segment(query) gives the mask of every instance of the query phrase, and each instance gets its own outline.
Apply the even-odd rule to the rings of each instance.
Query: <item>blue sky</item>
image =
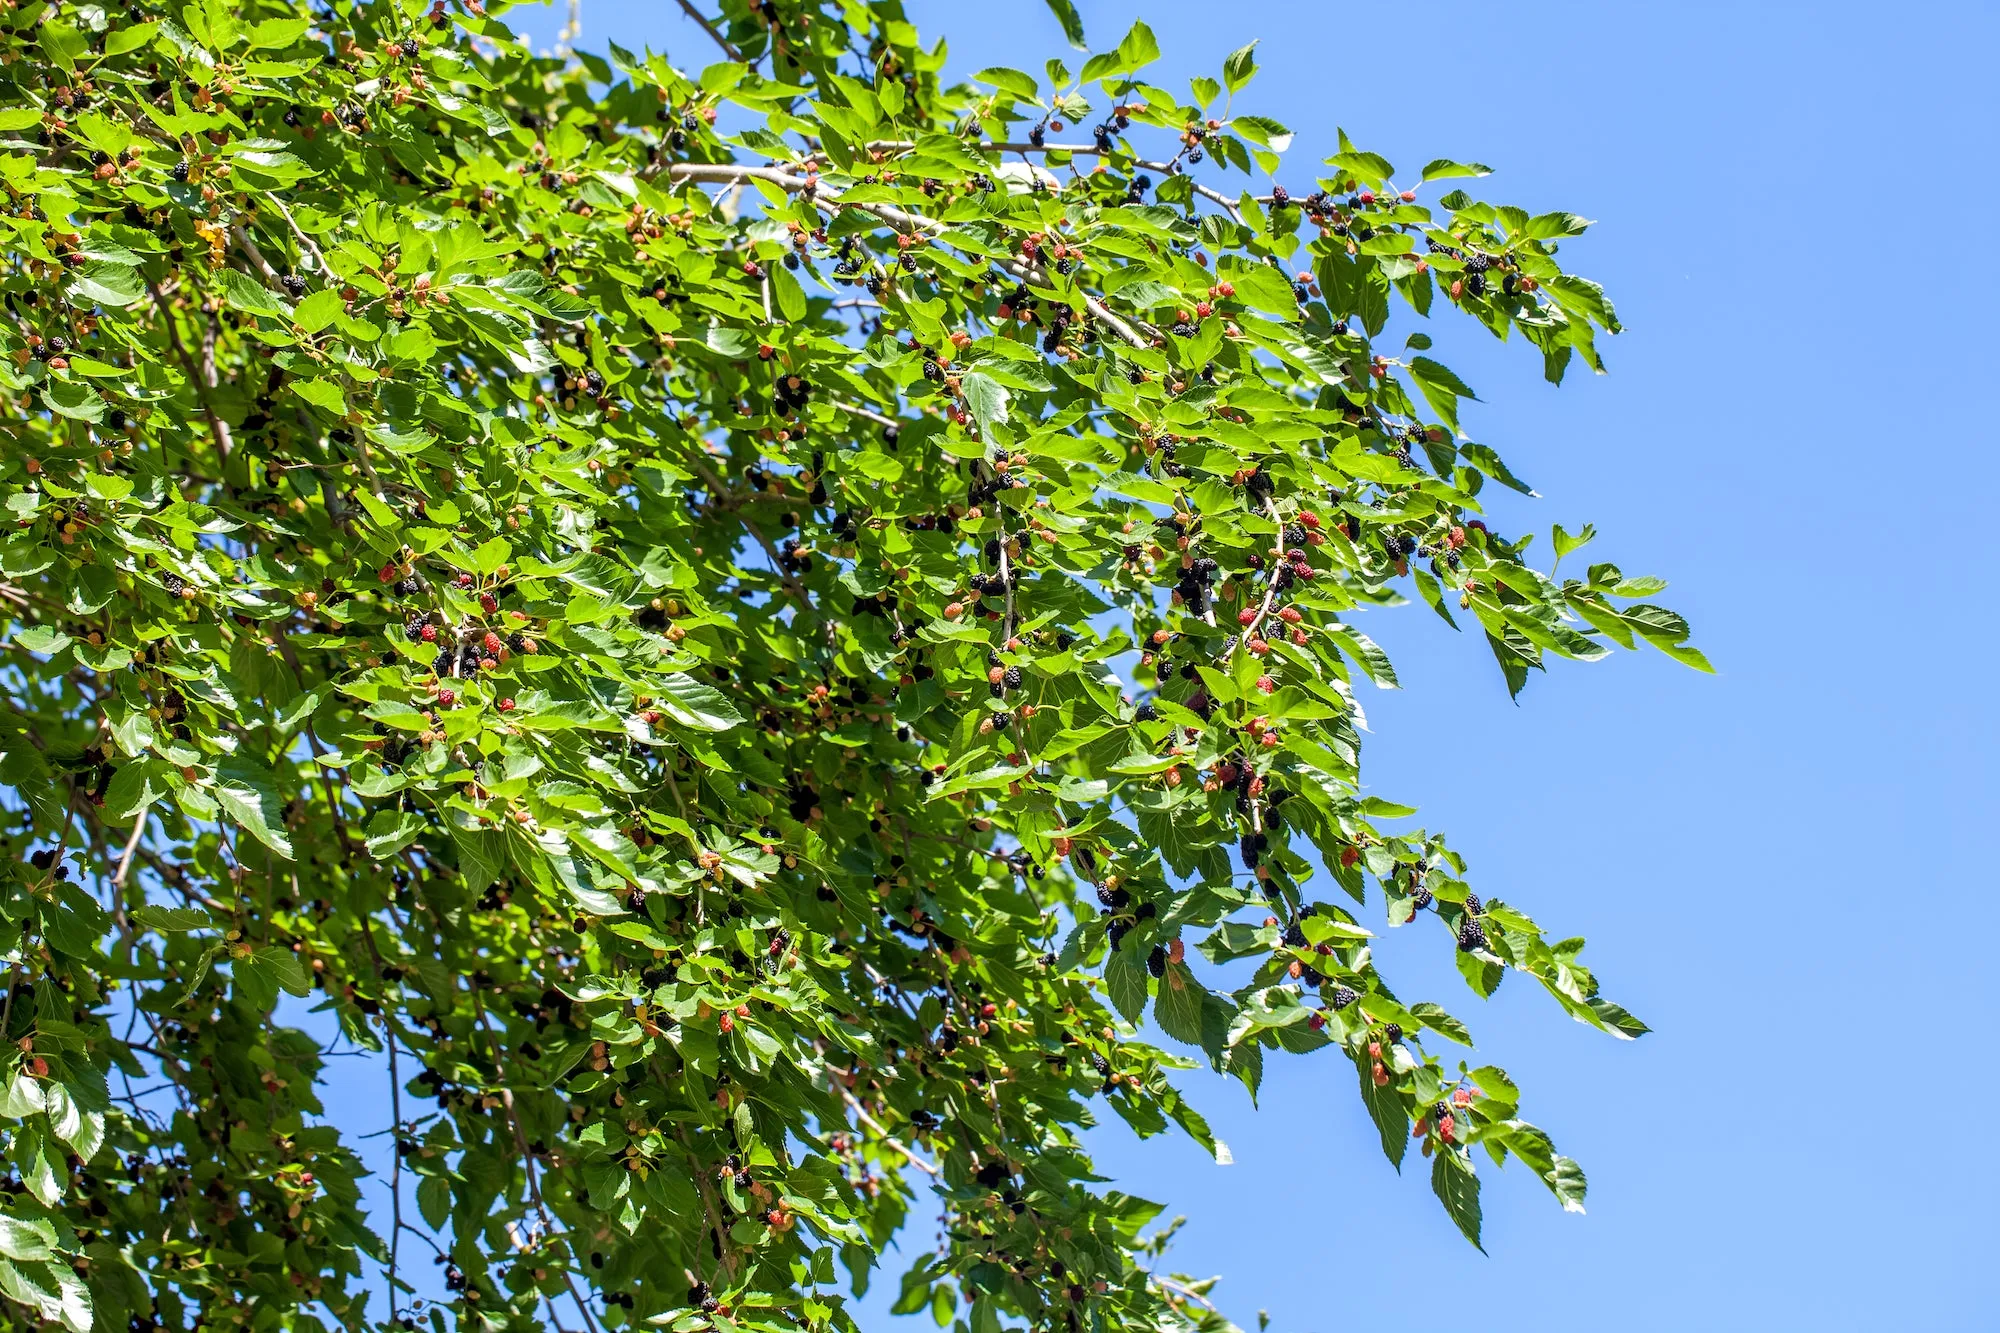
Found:
[[[1096,1137],[1106,1175],[1191,1217],[1172,1255],[1176,1268],[1227,1275],[1218,1299],[1246,1327],[1266,1308],[1281,1333],[1474,1321],[1483,1329],[1986,1329],[2000,1327],[1988,1289],[1999,1169],[1980,1137],[1999,1084],[1990,882],[1974,840],[1997,827],[1992,618],[1981,602],[1995,327],[1981,222],[1994,212],[1994,6],[1544,5],[1532,7],[1076,0],[1092,39],[1107,47],[1143,12],[1178,83],[1256,37],[1263,70],[1238,103],[1298,131],[1281,179],[1303,194],[1341,127],[1409,172],[1434,156],[1491,163],[1485,198],[1598,219],[1564,258],[1607,285],[1629,330],[1604,346],[1612,374],[1547,387],[1533,352],[1440,320],[1438,353],[1482,394],[1465,421],[1545,497],[1498,507],[1501,531],[1598,524],[1590,557],[1659,576],[1721,674],[1701,677],[1654,654],[1555,666],[1512,705],[1483,645],[1414,606],[1361,620],[1394,657],[1406,689],[1368,696],[1372,790],[1415,805],[1470,858],[1475,886],[1523,907],[1560,934],[1585,933],[1604,989],[1656,1030],[1622,1044],[1571,1022],[1517,980],[1485,1003],[1465,991],[1436,942],[1389,934],[1379,952],[1405,998],[1443,1001],[1526,1090],[1524,1109],[1590,1172],[1589,1215],[1566,1216],[1524,1171],[1486,1172],[1486,1258],[1460,1240],[1417,1171],[1400,1179],[1382,1158],[1344,1062],[1272,1059],[1257,1113],[1236,1084],[1196,1079],[1197,1097],[1237,1160],[1224,1169],[1183,1141],[1138,1142],[1115,1120]],[[1039,0],[911,0],[921,31],[950,37],[954,72],[1070,54]],[[706,64],[705,38],[665,0],[583,0],[583,47],[664,48],[679,64]],[[373,1129],[379,1101],[373,1079],[343,1102]],[[894,1326],[871,1298],[867,1326]]]

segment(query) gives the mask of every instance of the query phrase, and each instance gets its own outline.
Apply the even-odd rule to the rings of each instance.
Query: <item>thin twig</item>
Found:
[[[1279,589],[1279,580],[1288,563],[1285,554],[1284,525],[1277,511],[1274,500],[1266,499],[1266,512],[1276,527],[1276,552],[1263,601],[1252,621],[1245,625],[1222,659],[1221,668],[1226,669],[1236,649],[1253,637],[1270,612]]]
[[[781,555],[767,537],[738,508],[734,510],[742,526],[756,541],[765,553],[773,571],[777,573],[784,587],[799,603],[802,609],[810,609],[812,605],[807,591],[799,581],[783,571]],[[691,461],[712,495],[720,497],[726,494],[726,487],[705,461],[698,457]]]
[[[484,1007],[474,990],[475,1012],[481,1029],[488,1041],[489,1054],[500,1082],[497,1091],[504,1108],[523,1162],[529,1195],[550,1235],[563,1235],[564,1231],[551,1212],[541,1191],[535,1161],[517,1110],[499,1041],[492,1032]],[[586,1325],[594,1333],[602,1333],[566,1267],[562,1275],[566,1287]]]
[[[261,250],[241,224],[231,225],[230,234],[236,244],[259,270],[268,284],[280,284],[279,275],[269,263]]]
[[[400,1106],[401,1083],[399,1074],[397,1042],[393,1026],[384,1018],[384,1029],[389,1051],[389,1067],[392,1104],[392,1122],[395,1128],[395,1140],[392,1170],[392,1217],[395,1229],[392,1233],[390,1261],[388,1270],[389,1308],[392,1322],[398,1305],[397,1295],[399,1244],[402,1229],[401,1192],[403,1125]]]
[[[229,429],[217,414],[208,396],[205,384],[191,356],[180,338],[176,322],[157,284],[147,278],[146,283],[159,312],[170,343],[187,376],[202,412],[217,444],[219,455],[217,473],[219,477],[225,471],[232,446]]]
[[[689,0],[676,0],[685,14],[699,23],[723,52],[732,60],[742,61],[744,58],[740,50],[727,40],[709,17],[704,14]]]
[[[1194,1301],[1213,1312],[1220,1312],[1210,1299],[1173,1279],[1150,1273],[1148,1275],[1154,1283],[1169,1292]]]
[[[831,405],[841,410],[885,426],[900,428],[904,423],[893,417],[888,416],[865,407],[842,400],[831,400]]]
[[[325,256],[316,243],[299,225],[283,201],[274,194],[266,196],[284,218],[304,250],[312,256],[323,279],[332,282],[334,276]]]
[[[135,823],[112,881],[113,890],[122,889],[126,882],[135,853],[149,821],[148,810],[142,809],[136,819]]]
[[[941,1176],[940,1168],[914,1151],[890,1133],[873,1117],[867,1112],[858,1099],[837,1078],[843,1072],[830,1063],[825,1066],[832,1085],[863,1125],[875,1133],[880,1141],[897,1150],[912,1164],[936,1178]]]

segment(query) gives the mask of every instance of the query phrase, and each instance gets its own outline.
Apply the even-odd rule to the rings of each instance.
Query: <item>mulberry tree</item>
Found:
[[[1576,1210],[1586,1184],[1444,1007],[1401,1000],[1369,950],[1381,929],[1425,932],[1481,997],[1513,971],[1615,1038],[1646,1030],[1600,992],[1574,938],[1469,885],[1460,853],[1360,786],[1359,686],[1396,684],[1360,613],[1418,602],[1488,651],[1514,691],[1551,656],[1591,660],[1643,643],[1705,670],[1654,578],[1531,563],[1530,538],[1482,518],[1489,487],[1526,488],[1460,418],[1472,390],[1430,353],[1435,339],[1518,335],[1556,381],[1619,326],[1600,287],[1564,268],[1582,219],[1477,201],[1481,165],[1442,160],[1404,172],[1347,140],[1321,165],[1284,162],[1292,131],[1252,110],[1253,47],[1179,89],[1148,81],[1159,50],[1142,22],[1112,49],[953,80],[892,0],[681,0],[668,52],[538,55],[474,0],[8,1],[0,11],[0,495],[1,779],[5,784],[0,1023],[0,1289],[12,1322],[73,1329],[851,1329],[850,1303],[906,1225],[940,1234],[899,1280],[897,1307],[969,1329],[1226,1329],[1202,1282],[1169,1271],[1159,1206],[1104,1187],[1083,1131],[1108,1119],[1217,1146],[1198,1106],[1284,1053],[1353,1083],[1391,1161],[1419,1152],[1443,1209],[1476,1244],[1485,1174],[1510,1160]],[[320,1100],[333,1076],[371,1086],[372,1122],[333,1123]],[[362,1206],[367,1143],[385,1202]],[[1591,539],[1554,529],[1552,563]]]

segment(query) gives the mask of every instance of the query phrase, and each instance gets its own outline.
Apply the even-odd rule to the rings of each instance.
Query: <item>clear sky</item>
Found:
[[[1555,666],[1512,705],[1485,647],[1414,606],[1361,620],[1393,656],[1406,689],[1365,697],[1374,731],[1363,765],[1376,793],[1414,805],[1470,859],[1475,887],[1521,906],[1559,934],[1584,933],[1605,991],[1656,1029],[1626,1044],[1574,1024],[1518,979],[1481,1003],[1440,953],[1390,933],[1379,952],[1404,998],[1442,1001],[1525,1089],[1524,1110],[1590,1172],[1589,1215],[1567,1216],[1524,1170],[1485,1171],[1486,1258],[1460,1240],[1417,1170],[1400,1179],[1382,1157],[1344,1061],[1269,1060],[1260,1112],[1233,1082],[1189,1076],[1236,1165],[1219,1168],[1185,1140],[1136,1141],[1115,1117],[1096,1137],[1104,1174],[1191,1217],[1172,1255],[1178,1269],[1226,1275],[1218,1300],[1245,1327],[1267,1308],[1279,1333],[1430,1328],[1993,1329],[1996,1159],[1984,1137],[1999,1090],[1993,879],[1977,843],[2000,827],[1987,526],[1995,432],[1987,405],[1997,352],[1989,256],[2000,10],[1989,4],[1357,5],[1310,1],[1076,0],[1092,40],[1108,48],[1142,12],[1167,55],[1153,82],[1217,72],[1226,52],[1257,37],[1263,70],[1238,103],[1298,131],[1280,180],[1304,194],[1341,127],[1410,174],[1434,156],[1492,164],[1482,197],[1598,219],[1565,263],[1605,282],[1629,331],[1603,345],[1612,374],[1545,386],[1536,354],[1442,319],[1438,353],[1482,395],[1464,422],[1545,497],[1498,507],[1501,531],[1598,524],[1590,557],[1661,577],[1721,674],[1702,677],[1653,654]],[[950,37],[954,73],[1071,54],[1040,0],[911,0],[921,31]],[[666,0],[583,0],[583,47],[650,46],[699,67],[706,39]],[[382,1119],[374,1078],[329,1108],[358,1131]],[[907,1238],[917,1253],[931,1240],[921,1211]],[[863,1323],[897,1328],[872,1296]]]

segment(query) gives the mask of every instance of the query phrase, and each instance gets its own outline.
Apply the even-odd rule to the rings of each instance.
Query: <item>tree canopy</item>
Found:
[[[1476,1244],[1483,1168],[1514,1160],[1575,1211],[1586,1184],[1445,1007],[1401,999],[1370,955],[1376,931],[1425,931],[1481,997],[1517,971],[1576,1019],[1627,1039],[1646,1029],[1600,991],[1575,939],[1470,886],[1461,854],[1360,780],[1361,686],[1397,683],[1359,612],[1423,602],[1520,689],[1549,656],[1591,660],[1643,643],[1706,670],[1655,579],[1561,562],[1593,537],[1554,529],[1547,568],[1482,516],[1488,487],[1527,488],[1461,419],[1473,391],[1432,353],[1434,336],[1518,335],[1556,381],[1619,327],[1601,287],[1562,266],[1584,220],[1477,201],[1484,166],[1441,159],[1404,172],[1347,139],[1318,167],[1282,162],[1293,131],[1253,110],[1254,46],[1179,90],[1148,81],[1159,48],[1143,22],[1111,49],[953,80],[892,0],[680,0],[667,53],[537,54],[476,0],[7,1],[0,15],[0,394],[0,668],[8,862],[2,898],[0,1285],[11,1319],[92,1329],[843,1329],[892,1238],[940,1224],[896,1301],[963,1329],[1226,1329],[1202,1281],[1169,1270],[1160,1210],[1094,1174],[1083,1132],[1111,1118],[1225,1153],[1201,1114],[1206,1068],[1256,1090],[1267,1057],[1309,1056],[1354,1085],[1392,1163],[1416,1152],[1445,1211]],[[335,1076],[380,1084],[376,1124],[329,1124],[319,1099]],[[392,1208],[361,1207],[364,1135],[383,1149]]]

